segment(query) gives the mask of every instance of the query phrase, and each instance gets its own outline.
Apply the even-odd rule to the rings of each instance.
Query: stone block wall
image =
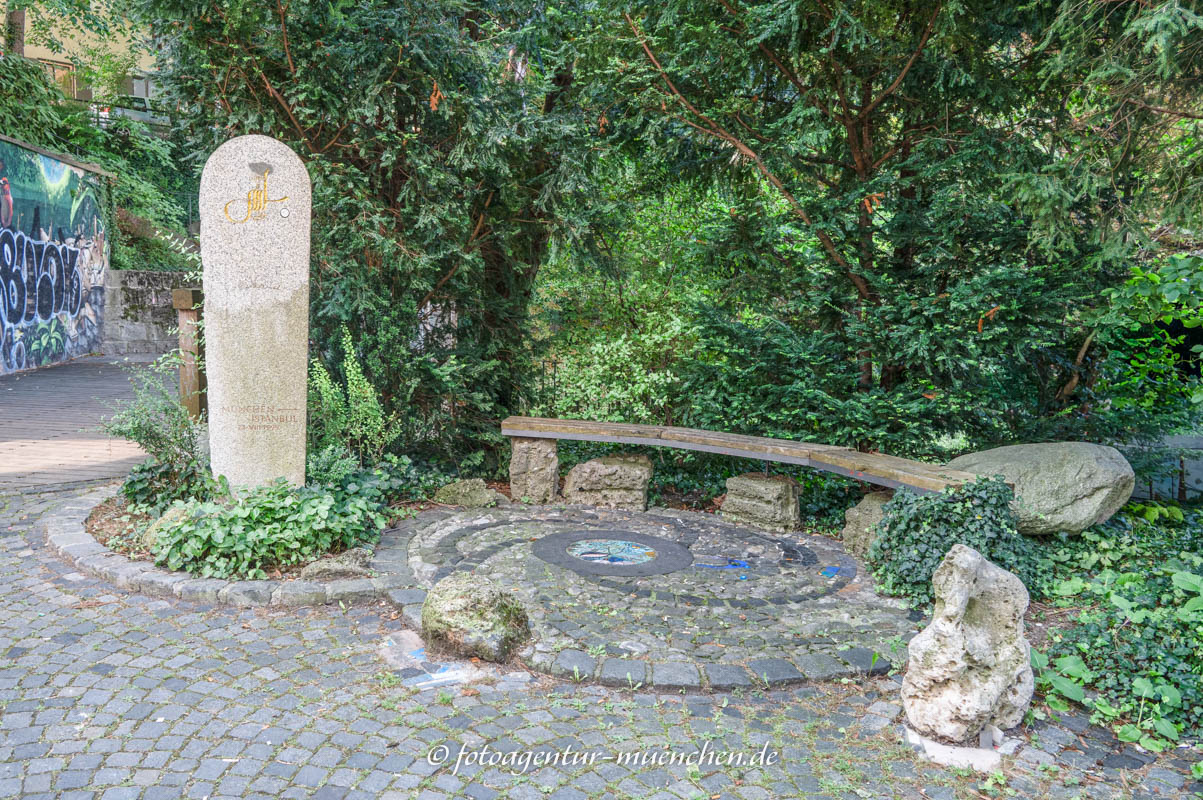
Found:
[[[136,270],[123,270],[109,269],[105,286],[105,319],[102,352],[107,355],[120,355],[140,353],[161,354],[178,347],[177,314],[172,305],[172,289],[189,287],[190,283],[185,273]]]

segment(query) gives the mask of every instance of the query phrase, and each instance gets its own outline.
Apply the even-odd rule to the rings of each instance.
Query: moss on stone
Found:
[[[438,582],[426,596],[421,615],[422,633],[427,642],[447,649],[460,657],[476,657],[491,661],[505,661],[516,645],[526,640],[530,632],[527,612],[515,598],[503,592],[486,578],[466,572],[457,572]]]
[[[458,481],[444,486],[437,490],[433,500],[437,503],[470,508],[497,506],[499,502],[505,499],[503,495],[488,488],[482,479],[478,478]]]

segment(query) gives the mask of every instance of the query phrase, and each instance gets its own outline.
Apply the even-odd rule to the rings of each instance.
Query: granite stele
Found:
[[[210,449],[214,475],[225,475],[232,486],[259,486],[281,477],[296,485],[304,483],[305,463],[311,184],[305,165],[289,147],[271,137],[247,134],[223,143],[208,159],[199,184]]]

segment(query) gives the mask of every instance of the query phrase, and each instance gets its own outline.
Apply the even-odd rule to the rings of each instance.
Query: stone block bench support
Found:
[[[553,438],[516,437],[511,437],[512,451],[510,466],[510,480],[511,498],[516,501],[547,505],[555,500],[559,492],[559,466],[557,452],[557,441]]]
[[[727,479],[726,483],[727,493],[721,509],[722,517],[731,523],[784,533],[796,530],[800,527],[799,486],[794,479],[784,475],[765,475],[761,473],[749,473]]]

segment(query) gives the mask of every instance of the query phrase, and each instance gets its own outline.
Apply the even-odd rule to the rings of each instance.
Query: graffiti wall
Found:
[[[0,138],[0,375],[70,359],[99,349],[104,307],[104,284],[109,252],[102,209],[107,201],[105,178],[75,165]]]

